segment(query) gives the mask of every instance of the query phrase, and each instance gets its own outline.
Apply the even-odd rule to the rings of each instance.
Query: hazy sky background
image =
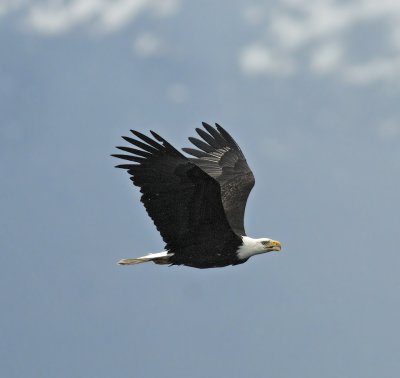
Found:
[[[0,4],[0,229],[1,377],[97,377],[149,377],[398,378],[400,373],[399,195],[400,191],[400,2],[396,0],[283,0],[277,1],[89,0],[62,1],[2,0]],[[246,211],[246,226],[249,236],[281,239],[284,251],[255,257],[244,265],[211,270],[145,265],[133,267],[117,267],[116,260],[163,250],[163,243],[139,201],[139,194],[124,172],[113,168],[116,162],[109,156],[131,127],[143,132],[153,128],[177,147],[188,146],[187,139],[203,121],[220,123],[239,141],[257,180]]]

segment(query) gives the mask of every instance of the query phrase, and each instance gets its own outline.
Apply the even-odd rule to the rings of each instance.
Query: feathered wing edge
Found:
[[[112,154],[111,156],[139,164],[124,164],[116,165],[115,168],[129,169],[148,161],[151,157],[158,157],[162,155],[162,153],[167,152],[171,155],[184,160],[189,160],[164,139],[153,131],[150,131],[153,136],[159,143],[158,143],[149,137],[135,130],[130,130],[136,137],[142,140],[142,141],[131,138],[130,137],[122,136],[124,140],[133,145],[141,149],[137,149],[123,146],[117,146],[116,148],[122,151],[130,153],[129,155],[123,154]]]
[[[218,181],[221,187],[222,197],[225,213],[232,228],[238,235],[245,235],[244,222],[244,213],[248,197],[255,183],[255,179],[253,174],[247,163],[245,156],[239,146],[228,132],[218,124],[215,124],[215,128],[203,121],[203,126],[205,130],[198,128],[195,129],[201,139],[190,137],[189,141],[199,149],[189,148],[182,148],[183,151],[193,156],[190,160]]]
[[[207,173],[218,179],[223,173],[223,167],[227,167],[234,168],[238,162],[244,162],[246,165],[245,169],[251,172],[247,165],[246,160],[239,146],[227,131],[218,124],[215,124],[216,129],[204,122],[202,124],[206,131],[197,127],[196,130],[201,139],[192,137],[188,138],[191,143],[199,149],[189,148],[182,148],[183,151],[193,156],[198,159],[190,159],[196,163],[199,163],[199,167],[206,169]]]
[[[177,173],[184,179],[189,180],[186,174],[188,169],[192,167],[198,169],[192,162],[163,138],[153,131],[150,131],[155,140],[150,137],[135,130],[129,130],[137,139],[125,136],[121,137],[126,141],[137,148],[118,146],[116,148],[129,154],[113,154],[110,156],[129,161],[129,163],[116,165],[115,167],[127,170],[131,180],[135,186],[139,187],[142,194],[141,201],[144,205],[147,212],[167,245],[171,242],[171,229],[161,217],[166,214],[157,211],[153,204],[159,200],[160,196],[159,190],[161,189],[164,195],[175,188],[178,179]],[[179,172],[174,172],[178,167],[182,167]],[[156,192],[157,198],[153,197]]]

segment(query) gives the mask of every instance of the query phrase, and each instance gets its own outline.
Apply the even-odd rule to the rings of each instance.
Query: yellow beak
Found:
[[[280,242],[276,240],[271,240],[268,244],[267,246],[268,250],[275,251],[280,251],[282,248],[282,246]]]

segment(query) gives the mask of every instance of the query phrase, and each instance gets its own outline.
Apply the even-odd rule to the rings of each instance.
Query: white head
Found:
[[[247,236],[242,236],[243,244],[238,251],[238,257],[241,259],[246,259],[254,255],[259,254],[265,253],[273,251],[280,251],[282,247],[280,241],[274,240],[268,238],[264,238],[254,239]]]

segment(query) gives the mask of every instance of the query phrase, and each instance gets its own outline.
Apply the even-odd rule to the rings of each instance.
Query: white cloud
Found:
[[[285,76],[291,74],[293,70],[293,66],[288,58],[283,59],[274,51],[269,49],[261,44],[255,44],[248,46],[241,52],[240,63],[243,72],[249,75],[276,74]]]
[[[0,17],[19,9],[23,22],[29,29],[47,35],[55,35],[67,32],[76,27],[83,26],[98,32],[108,33],[116,31],[137,19],[138,16],[146,13],[154,17],[168,17],[176,13],[179,9],[181,0],[41,0],[32,1],[20,0],[0,0]]]
[[[98,28],[102,31],[107,32],[117,30],[121,28],[131,21],[135,20],[139,14],[145,10],[151,3],[151,1],[145,0],[121,0],[117,1],[115,0],[112,2],[103,3],[103,5],[96,26]]]
[[[102,8],[101,2],[97,0],[76,0],[68,3],[60,2],[48,2],[45,4],[36,4],[31,6],[28,11],[25,22],[32,29],[45,34],[58,34],[66,31],[77,25],[91,21],[91,19],[98,15]]]
[[[26,1],[27,0],[1,0],[0,3],[0,18],[1,16],[14,11],[21,7]]]
[[[157,35],[150,33],[145,33],[140,35],[136,39],[134,43],[134,50],[136,54],[142,57],[149,57],[157,55],[162,53],[162,45],[161,41]]]
[[[354,16],[357,14],[350,5],[342,5],[338,6],[335,2],[316,0],[305,2],[299,2],[291,4],[289,8],[277,14],[271,22],[269,31],[285,48],[294,49],[302,47],[307,44],[342,33],[354,22]]]
[[[326,74],[331,72],[337,69],[341,63],[343,58],[343,50],[341,45],[337,42],[332,42],[318,47],[311,56],[311,69],[315,72],[321,74]]]
[[[400,55],[396,57],[389,59],[378,59],[372,60],[366,63],[352,65],[348,65],[343,68],[343,73],[344,77],[348,82],[358,84],[371,84],[378,81],[394,79],[400,79]]]
[[[264,5],[269,19],[265,23],[265,39],[256,41],[257,51],[254,47],[256,42],[251,42],[243,48],[239,56],[239,63],[244,73],[255,72],[266,75],[273,75],[280,72],[274,69],[278,66],[283,66],[286,75],[307,70],[319,75],[324,74],[334,75],[351,84],[364,85],[394,79],[400,79],[399,65],[400,57],[400,0],[355,0],[351,1],[333,0],[280,0],[274,9],[269,5]],[[371,25],[375,27],[380,24],[387,34],[383,36],[382,45],[387,47],[387,52],[370,56],[357,62],[357,47],[350,47],[348,43],[348,35]],[[258,20],[257,16],[261,11],[254,11],[248,19],[249,24],[257,24]],[[247,57],[248,64],[244,64],[244,57]]]
[[[179,11],[181,0],[153,0],[153,4],[152,7],[153,11],[157,16],[162,17],[167,17],[171,16],[175,14]]]

